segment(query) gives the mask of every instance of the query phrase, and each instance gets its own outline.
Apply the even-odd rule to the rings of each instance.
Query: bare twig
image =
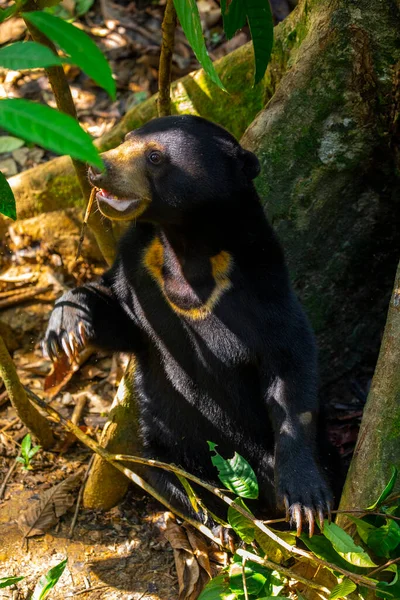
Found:
[[[80,258],[83,243],[86,229],[87,225],[91,212],[93,204],[96,194],[97,188],[93,187],[90,194],[85,213],[82,225],[80,238],[79,238],[76,256],[74,261],[76,261]]]
[[[86,482],[88,478],[90,471],[92,465],[94,460],[95,455],[93,454],[89,462],[85,473],[84,478],[80,487],[74,513],[69,532],[69,538],[72,538],[73,534],[76,524],[83,495]],[[71,421],[72,423],[72,418]]]
[[[242,578],[244,593],[245,600],[249,600],[246,578],[245,570],[246,560],[247,560],[246,556],[242,556]]]
[[[400,557],[397,557],[380,566],[373,570],[368,573],[368,577],[370,577],[384,570],[390,566],[390,565],[395,564],[400,562]]]
[[[162,26],[162,38],[159,66],[158,89],[159,87],[157,104],[159,117],[168,116],[171,114],[171,100],[170,96],[171,74],[171,69],[175,38],[175,33],[177,21],[177,17],[173,0],[167,0]]]
[[[373,511],[365,509],[344,509],[335,511],[335,510],[331,511],[333,515],[334,513],[339,514],[361,514],[361,518],[364,516],[370,515],[379,516],[387,518],[398,521],[400,521],[400,517],[397,517],[393,515],[386,513]]]
[[[159,468],[181,475],[203,487],[218,497],[241,514],[255,526],[279,545],[285,548],[289,553],[303,557],[315,564],[332,569],[345,575],[350,579],[371,589],[377,588],[366,577],[355,574],[334,564],[319,558],[309,552],[291,545],[282,539],[249,512],[236,503],[218,488],[207,483],[178,467],[153,459],[146,459],[141,457],[118,454],[111,454],[107,450],[81,431],[78,427],[65,418],[53,408],[49,406],[31,390],[25,388],[28,396],[35,405],[45,410],[51,418],[75,434],[78,439],[127,476],[130,480],[153,496],[171,511],[203,533],[217,544],[223,546],[221,540],[214,536],[210,529],[179,511],[174,507],[142,478],[122,465],[119,461],[130,461],[136,463]],[[274,568],[281,568],[278,564]]]
[[[49,285],[45,287],[39,287],[26,290],[19,291],[3,299],[0,299],[0,310],[11,307],[37,297],[39,295],[47,292],[53,288]]]
[[[19,418],[26,426],[38,439],[43,448],[48,449],[53,445],[54,439],[51,427],[47,421],[31,404],[28,400],[26,393],[18,377],[15,367],[2,338],[0,336],[0,376],[3,380],[11,402]]]
[[[18,462],[17,458],[21,455],[20,451],[18,455],[16,458],[9,469],[0,488],[0,500],[2,499],[8,482],[10,478],[17,466]]]

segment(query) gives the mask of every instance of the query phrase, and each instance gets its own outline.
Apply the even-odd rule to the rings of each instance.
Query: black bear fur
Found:
[[[114,265],[100,280],[69,291],[57,301],[46,332],[45,347],[54,360],[64,351],[73,359],[74,344],[88,344],[105,350],[134,353],[136,360],[134,384],[139,404],[143,456],[175,464],[206,480],[220,486],[206,440],[214,441],[223,457],[231,457],[235,450],[249,461],[257,476],[260,489],[259,508],[272,517],[285,507],[301,528],[302,513],[313,525],[314,517],[330,511],[331,495],[317,458],[316,437],[318,408],[317,391],[317,353],[312,330],[290,283],[282,248],[266,218],[252,180],[259,174],[259,161],[222,128],[199,117],[181,116],[156,119],[128,134],[122,146],[103,154],[105,171],[90,169],[90,180],[98,189],[98,206],[106,217],[135,220],[121,241]],[[147,480],[179,509],[196,517],[176,477],[162,470],[150,468],[145,472]]]

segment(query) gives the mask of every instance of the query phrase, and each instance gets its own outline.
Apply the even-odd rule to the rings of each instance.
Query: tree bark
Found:
[[[385,487],[390,478],[392,465],[400,469],[400,263],[399,263],[389,308],[385,330],[378,361],[364,413],[357,443],[347,477],[340,505],[341,510],[360,508],[365,508],[373,504]],[[343,515],[339,515],[338,523],[342,525],[348,520]],[[398,479],[394,492],[400,491],[400,480]]]
[[[396,146],[399,100],[397,85],[400,56],[400,10],[395,0],[377,3],[371,0],[304,0],[278,29],[273,61],[264,80],[264,99],[272,98],[249,127],[242,139],[243,144],[258,155],[263,170],[256,183],[267,212],[285,248],[292,278],[316,331],[320,349],[321,382],[323,392],[340,376],[349,387],[354,368],[361,363],[374,367],[394,274],[398,260],[399,236],[398,226],[399,204],[396,200],[399,190],[399,166]],[[236,133],[243,127],[230,121],[238,97],[244,102],[243,96],[227,97],[210,87],[211,104],[220,112],[214,113],[207,103],[202,114],[222,123]],[[235,86],[243,90],[250,85],[247,73],[237,72]],[[96,487],[99,498],[103,489],[113,485],[112,477]],[[250,120],[262,96],[248,108]],[[118,127],[109,140],[112,145],[119,139]],[[196,77],[177,85],[190,88]],[[130,115],[119,127],[129,129]],[[196,76],[205,79],[201,71]],[[227,99],[233,108],[227,109]],[[224,62],[225,74],[229,63]]]

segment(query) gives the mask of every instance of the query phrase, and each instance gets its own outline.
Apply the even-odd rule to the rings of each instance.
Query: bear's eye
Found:
[[[158,151],[153,151],[149,153],[148,158],[151,163],[155,165],[159,165],[162,160],[162,154]]]

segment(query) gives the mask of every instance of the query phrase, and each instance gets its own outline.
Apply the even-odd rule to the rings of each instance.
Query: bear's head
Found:
[[[233,136],[221,127],[199,117],[185,115],[154,119],[142,127],[127,134],[124,143],[114,149],[102,154],[105,168],[102,172],[92,167],[88,170],[90,182],[99,189],[97,196],[98,206],[103,215],[115,220],[140,219],[158,222],[181,222],[211,203],[225,203],[240,198],[258,174],[260,169],[258,160],[254,154],[243,149]]]

